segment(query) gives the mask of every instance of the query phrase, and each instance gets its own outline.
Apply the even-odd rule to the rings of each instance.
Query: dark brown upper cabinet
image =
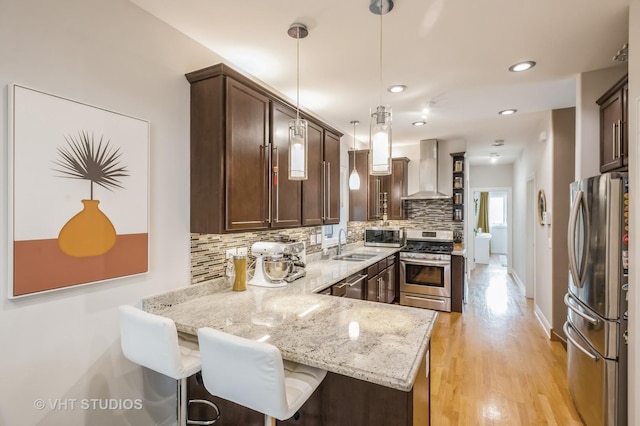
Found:
[[[368,150],[349,151],[349,174],[353,168],[354,155],[356,163],[356,169],[360,177],[360,189],[350,191],[349,221],[381,220],[386,206],[387,220],[402,220],[406,218],[403,197],[407,195],[408,181],[408,157],[392,158],[392,174],[387,176],[372,176],[368,174]]]
[[[367,213],[368,215],[368,150],[354,150],[348,152],[349,156],[348,172],[349,176],[354,167],[354,160],[355,162],[355,168],[360,178],[360,186],[358,190],[350,189],[349,192],[349,221],[364,221],[368,220]]]
[[[601,97],[596,101],[600,108],[600,169],[601,173],[617,170],[626,170],[628,165],[628,76],[625,76]]]
[[[302,222],[302,184],[300,180],[288,180],[289,162],[289,121],[296,118],[296,110],[275,101],[271,103],[272,131],[271,157],[272,161],[271,204],[272,228],[288,228],[300,226]]]
[[[340,219],[340,136],[322,127],[315,122],[309,121],[308,130],[308,147],[309,151],[308,162],[308,180],[302,182],[303,200],[302,205],[303,225],[313,225],[338,224]]]
[[[302,182],[288,180],[288,121],[295,117],[295,107],[289,102],[276,95],[245,76],[223,64],[218,64],[186,75],[191,87],[191,233],[216,233],[296,227],[302,225],[303,203]],[[316,120],[317,135],[310,135],[310,151],[314,149],[312,138],[318,136],[322,158],[316,164],[311,151],[308,162],[310,170],[321,169],[327,135],[334,135],[338,141],[337,183],[339,182],[339,139],[341,134]],[[326,175],[322,174],[323,179],[308,188],[309,198],[313,187],[319,199],[321,223],[331,223],[323,219],[322,211],[328,212],[328,200],[321,192]],[[339,183],[336,186],[339,208]],[[307,225],[316,225],[310,221]]]

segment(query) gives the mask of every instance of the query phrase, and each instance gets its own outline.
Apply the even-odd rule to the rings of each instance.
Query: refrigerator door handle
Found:
[[[588,322],[594,325],[598,325],[598,319],[592,317],[580,311],[571,305],[570,300],[571,298],[569,294],[570,293],[566,293],[564,299],[565,305],[572,311],[584,319]]]
[[[575,249],[575,236],[579,211],[583,208],[584,201],[584,192],[579,189],[576,194],[571,212],[570,213],[567,238],[568,248],[569,265],[571,274],[573,276],[575,285],[579,288],[583,287],[589,253],[590,226],[588,214],[588,209],[584,208],[584,216],[583,220],[585,225],[584,246],[583,260],[579,271],[577,265]]]
[[[568,340],[578,349],[595,362],[599,361],[597,356],[592,354],[589,350],[586,349],[582,346],[574,339],[570,336],[569,331],[569,323],[565,322],[563,326],[563,330],[567,339]]]

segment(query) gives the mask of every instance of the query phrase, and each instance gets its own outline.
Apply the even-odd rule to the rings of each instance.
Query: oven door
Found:
[[[444,260],[426,260],[404,259],[400,261],[400,291],[407,293],[438,296],[451,298],[451,265],[450,261]]]

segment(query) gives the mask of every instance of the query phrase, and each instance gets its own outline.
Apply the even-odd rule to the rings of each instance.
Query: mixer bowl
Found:
[[[264,272],[267,277],[273,281],[282,281],[289,273],[291,269],[292,265],[290,260],[281,259],[279,260],[264,260]]]

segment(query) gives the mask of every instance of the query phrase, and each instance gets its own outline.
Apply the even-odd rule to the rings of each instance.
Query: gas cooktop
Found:
[[[451,231],[423,230],[407,230],[407,240],[402,252],[440,254],[450,254],[453,250],[453,232]]]

